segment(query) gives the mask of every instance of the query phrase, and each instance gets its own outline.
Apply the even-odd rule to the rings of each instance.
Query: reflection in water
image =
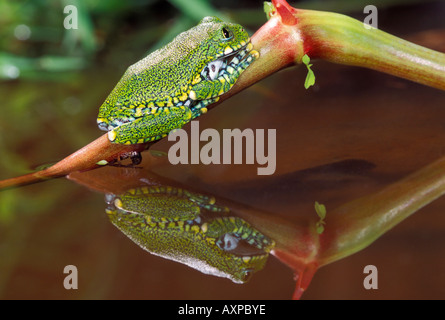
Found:
[[[323,234],[317,234],[315,226],[318,218],[314,211],[292,216],[291,219],[280,214],[280,209],[273,213],[248,206],[219,196],[215,197],[204,195],[194,190],[190,184],[185,185],[156,174],[153,170],[171,166],[165,157],[156,157],[147,151],[139,167],[115,166],[107,166],[91,171],[71,173],[69,178],[92,189],[105,194],[107,216],[116,227],[137,244],[150,253],[185,264],[204,273],[231,279],[234,283],[245,283],[254,272],[263,269],[270,254],[289,267],[295,274],[297,281],[294,295],[297,299],[309,284],[313,275],[319,267],[320,248],[328,247],[322,238],[331,239],[332,232],[333,214],[329,214],[328,226]],[[345,164],[331,165],[309,169],[303,174],[298,176],[298,180],[307,186],[316,175],[322,180],[321,184],[327,184],[319,174],[330,176],[335,175],[337,181],[341,181],[342,173],[351,179],[356,175],[362,176],[372,165],[359,161],[350,160]],[[353,170],[354,174],[348,170],[359,167],[364,170]]]
[[[264,235],[242,219],[232,215],[228,207],[217,205],[215,198],[193,193],[183,189],[163,186],[147,186],[139,188],[131,189],[120,195],[106,194],[106,200],[108,204],[106,212],[111,222],[137,244],[150,253],[185,264],[204,273],[228,278],[237,283],[247,282],[253,273],[262,269],[266,262],[270,251],[274,246],[274,241]]]

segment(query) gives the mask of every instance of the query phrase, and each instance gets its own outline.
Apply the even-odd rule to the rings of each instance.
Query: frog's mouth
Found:
[[[227,47],[223,53],[216,59],[208,63],[203,69],[201,73],[201,80],[208,80],[213,81],[218,78],[226,74],[230,77],[233,72],[228,67],[235,69],[253,48],[253,47],[249,40],[246,42],[241,42],[236,48]]]

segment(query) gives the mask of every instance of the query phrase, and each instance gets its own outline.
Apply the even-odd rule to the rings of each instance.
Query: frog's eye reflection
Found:
[[[251,269],[246,269],[241,272],[241,276],[240,277],[241,281],[246,282],[251,278],[253,274],[253,270]]]
[[[226,251],[231,251],[237,248],[239,241],[239,239],[235,236],[229,233],[225,233],[224,236],[219,239],[216,243],[219,248]]]
[[[225,40],[228,40],[232,38],[233,37],[232,32],[228,29],[224,27],[223,29],[222,27],[222,33]]]

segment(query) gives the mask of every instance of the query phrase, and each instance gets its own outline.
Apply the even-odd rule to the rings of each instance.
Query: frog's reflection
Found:
[[[338,252],[346,242],[354,244],[355,238],[344,240],[342,233],[351,219],[341,214],[330,211],[328,225],[321,234],[317,232],[316,225],[318,217],[314,212],[302,210],[289,217],[282,214],[278,209],[273,213],[218,196],[216,199],[193,189],[190,183],[182,184],[155,173],[152,169],[172,168],[165,158],[145,155],[141,168],[107,166],[96,170],[72,173],[69,178],[92,189],[105,194],[107,204],[106,213],[113,224],[142,248],[154,254],[188,265],[205,273],[228,278],[237,283],[246,282],[253,273],[263,268],[270,254],[292,269],[297,281],[293,298],[298,299],[310,283],[313,276],[319,267],[338,259]],[[318,195],[319,186],[325,186],[330,180],[335,180],[335,185],[342,192],[349,189],[341,189],[341,181],[346,181],[343,187],[356,188],[357,184],[351,184],[351,178],[363,184],[363,178],[373,165],[362,160],[350,160],[295,172],[292,177],[286,176],[278,177],[270,183],[276,183],[277,190],[291,178],[293,186],[300,182],[309,193],[302,192],[299,199],[303,202]],[[363,229],[360,225],[357,229],[360,236]],[[351,210],[353,216],[357,210]]]
[[[274,247],[274,241],[257,230],[244,220],[232,215],[228,207],[219,205],[214,197],[210,197],[183,189],[166,186],[145,186],[137,188],[130,189],[120,195],[106,194],[106,201],[108,205],[106,212],[111,222],[139,246],[153,254],[185,264],[204,273],[228,278],[237,283],[245,283],[253,273],[263,268],[268,258],[270,250]]]

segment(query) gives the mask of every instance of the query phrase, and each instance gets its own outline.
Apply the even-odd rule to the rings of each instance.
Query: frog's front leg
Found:
[[[237,54],[227,66],[219,72],[216,79],[209,79],[203,80],[193,86],[188,96],[193,100],[205,100],[215,98],[225,93],[230,90],[237,80],[242,72],[256,59],[258,58],[259,54],[257,51],[253,50],[243,59],[246,54],[248,49],[246,49]]]
[[[181,128],[192,119],[192,113],[189,107],[183,106],[178,107],[165,107],[155,113],[145,115],[130,122],[125,123],[115,128],[108,132],[108,137],[111,142],[121,144],[138,144],[158,140],[168,135],[172,130]]]
[[[132,167],[139,165],[142,161],[142,156],[140,152],[135,151],[131,151],[131,152],[124,153],[120,155],[120,159],[121,161],[126,159],[129,158],[130,158],[132,163],[131,164]],[[122,166],[117,164],[116,164],[116,166]]]

